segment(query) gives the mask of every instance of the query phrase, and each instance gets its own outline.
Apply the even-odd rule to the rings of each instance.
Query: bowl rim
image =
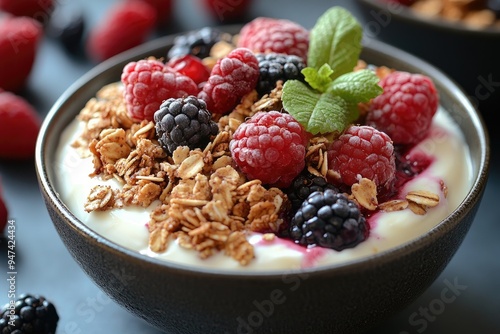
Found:
[[[424,73],[432,73],[433,78],[449,88],[449,93],[459,100],[461,106],[466,109],[480,142],[479,148],[481,151],[477,177],[473,181],[471,188],[462,202],[450,215],[425,234],[417,237],[405,243],[382,252],[355,260],[313,268],[282,270],[253,271],[213,268],[201,268],[154,258],[122,246],[111,241],[94,231],[77,218],[66,206],[58,196],[56,189],[49,181],[50,158],[47,146],[47,138],[52,135],[50,130],[54,123],[57,124],[57,118],[65,104],[74,95],[90,80],[119,64],[168,46],[172,43],[173,38],[186,32],[158,38],[113,57],[97,65],[73,83],[57,100],[49,111],[42,123],[37,140],[35,156],[35,167],[40,189],[46,199],[46,206],[50,205],[74,231],[104,250],[126,258],[131,262],[138,265],[152,265],[158,270],[181,272],[185,275],[194,276],[198,275],[224,277],[228,278],[279,279],[285,274],[290,275],[321,275],[325,273],[331,273],[344,274],[352,272],[358,272],[390,262],[394,259],[404,257],[413,252],[430,244],[456,226],[461,220],[480,199],[485,187],[488,173],[490,156],[489,137],[484,123],[480,114],[468,99],[460,87],[441,71],[432,65],[400,49],[376,40],[370,40],[366,50],[416,66]],[[242,26],[228,26],[220,29],[229,33]]]
[[[436,17],[430,17],[417,13],[406,6],[398,3],[392,5],[401,7],[398,11],[390,10],[388,6],[390,6],[390,1],[376,0],[354,0],[358,2],[378,10],[385,10],[396,17],[406,21],[406,22],[419,27],[432,27],[446,33],[452,33],[462,35],[469,35],[473,37],[485,36],[494,37],[499,37],[500,33],[500,28],[493,26],[482,28],[477,28],[460,22],[456,22]]]

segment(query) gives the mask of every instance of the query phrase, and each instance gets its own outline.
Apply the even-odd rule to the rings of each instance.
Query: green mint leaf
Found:
[[[361,50],[362,28],[353,16],[346,10],[340,7],[333,7],[325,12],[319,19],[310,33],[309,49],[307,62],[309,67],[302,70],[307,84],[294,80],[285,82],[282,95],[283,107],[288,112],[309,132],[315,135],[321,133],[342,132],[347,126],[358,118],[359,114],[358,102],[366,102],[382,93],[382,88],[378,85],[379,79],[374,73],[368,70],[353,72],[358,60]]]
[[[358,103],[356,102],[350,102],[346,101],[347,112],[346,113],[346,121],[344,129],[350,124],[351,124],[358,119],[359,115],[359,110]]]
[[[321,92],[323,92],[327,90],[332,82],[331,76],[334,72],[327,63],[319,68],[319,70],[311,67],[306,67],[301,71],[305,78],[305,80],[312,88],[316,89]]]
[[[294,117],[306,130],[314,135],[321,133],[342,132],[346,126],[357,118],[358,114],[358,110],[356,105],[348,102],[341,97],[328,92],[322,93],[297,80],[290,80],[285,82],[283,89],[282,99],[284,109]]]
[[[344,74],[335,79],[330,85],[327,91],[339,96],[346,100],[348,102],[352,102],[356,103],[361,102],[367,102],[371,99],[381,94],[384,90],[378,85],[379,79],[373,71],[367,70],[359,70],[361,71],[352,72]]]
[[[357,63],[362,46],[361,42],[363,30],[361,26],[350,12],[340,7],[332,7],[323,14],[318,20],[310,33],[310,41],[307,61],[309,66],[318,69],[324,64],[329,64],[331,68],[335,71],[332,79],[346,73],[351,72]]]

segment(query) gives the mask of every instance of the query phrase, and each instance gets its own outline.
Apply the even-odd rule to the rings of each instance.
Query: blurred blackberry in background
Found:
[[[178,56],[181,56],[189,54],[202,58],[208,57],[210,55],[210,51],[214,44],[220,41],[225,41],[231,44],[231,35],[210,27],[206,27],[199,30],[185,34],[177,36],[172,47],[168,52],[168,59]]]
[[[259,63],[260,76],[257,85],[257,90],[260,95],[268,94],[273,89],[274,89],[278,80],[282,80],[283,82],[294,79],[304,81],[304,77],[300,70],[306,67],[304,60],[300,56],[274,53],[269,53],[265,54],[257,54],[256,56]]]
[[[369,226],[356,203],[348,199],[344,194],[335,192],[334,190],[328,189],[323,192],[320,191],[312,193],[303,203],[292,219],[290,225],[290,237],[296,243],[310,247],[319,246],[340,251],[344,249],[354,247],[367,238],[369,231]]]
[[[47,34],[58,41],[65,50],[73,54],[79,54],[82,50],[82,40],[85,27],[85,20],[83,10],[78,6],[66,3],[64,4],[58,4],[55,9],[47,26]]]
[[[218,131],[218,124],[211,120],[211,114],[206,108],[206,103],[202,100],[194,96],[189,96],[185,98],[170,98],[162,103],[159,110],[155,112],[154,119],[157,136],[160,144],[166,152],[172,154],[178,146],[187,146],[191,149],[198,148],[203,148],[209,141],[211,136],[217,135]]]
[[[12,306],[8,304],[3,307],[0,320],[0,333],[23,334],[55,334],[59,318],[55,306],[50,302],[41,296],[34,296],[26,294],[20,296]]]

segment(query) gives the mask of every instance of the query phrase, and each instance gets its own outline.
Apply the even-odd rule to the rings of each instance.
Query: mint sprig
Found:
[[[287,91],[288,93],[282,95],[283,107],[288,111],[290,104],[294,106],[292,116],[301,124],[305,127],[307,131],[313,134],[338,131],[339,132],[343,130],[343,124],[348,124],[358,117],[343,111],[350,108],[347,101],[340,97],[333,94],[326,93],[322,93],[297,80],[289,80],[284,83],[283,92]]]
[[[318,69],[325,64],[329,64],[331,68],[335,70],[335,77],[352,71],[357,62],[362,48],[361,41],[363,33],[362,28],[356,19],[346,10],[340,7],[332,7],[320,16],[310,33],[310,41],[307,61],[309,66]]]
[[[285,83],[282,96],[283,106],[288,112],[312,134],[336,132],[342,132],[347,126],[358,118],[359,114],[357,103],[366,102],[382,93],[382,88],[378,85],[379,79],[372,71],[364,70],[353,72],[361,51],[362,28],[353,16],[347,11],[340,7],[333,7],[321,16],[310,33],[309,49],[307,62],[309,66],[302,70],[307,85],[297,80],[290,80]]]
[[[316,68],[308,67],[304,68],[301,72],[304,76],[307,83],[313,88],[321,92],[323,92],[327,90],[332,80],[331,77],[334,71],[330,67],[328,64],[324,64],[317,70]]]
[[[353,103],[366,102],[382,93],[383,89],[378,85],[379,79],[371,70],[361,70],[360,71],[352,72],[344,74],[334,80],[329,84],[327,92],[341,97],[347,101]]]

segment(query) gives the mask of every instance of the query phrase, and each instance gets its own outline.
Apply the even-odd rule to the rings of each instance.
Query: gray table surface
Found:
[[[4,189],[4,195],[11,217],[17,221],[17,291],[44,295],[56,304],[60,317],[57,334],[100,333],[140,333],[151,334],[159,332],[118,305],[102,292],[83,272],[67,251],[58,236],[49,218],[38,188],[33,162],[15,163],[0,161],[0,173]],[[485,333],[500,333],[500,224],[494,202],[500,190],[500,170],[498,146],[498,134],[491,130],[493,146],[491,172],[485,194],[477,216],[464,242],[445,270],[421,297],[370,333]],[[28,86],[22,93],[35,106],[41,115],[45,115],[56,100],[72,83],[95,65],[84,57],[71,57],[53,40],[46,38],[41,43],[39,53]],[[291,19],[310,29],[320,14],[333,5],[341,5],[349,9],[361,20],[361,16],[350,0],[271,1],[255,0],[248,17],[269,16]],[[173,0],[175,4],[175,21],[158,35],[199,28],[216,23],[204,13],[195,0]],[[72,0],[73,4],[82,6],[86,16],[88,27],[95,25],[114,0]],[[456,298],[443,302],[442,293],[449,284],[457,284],[461,287],[456,292]],[[0,304],[8,301],[5,274],[0,278]],[[0,268],[6,273],[6,249],[3,244],[0,254],[4,259],[0,259]],[[483,110],[485,117],[491,116],[493,111]],[[58,0],[62,5],[68,1]]]

